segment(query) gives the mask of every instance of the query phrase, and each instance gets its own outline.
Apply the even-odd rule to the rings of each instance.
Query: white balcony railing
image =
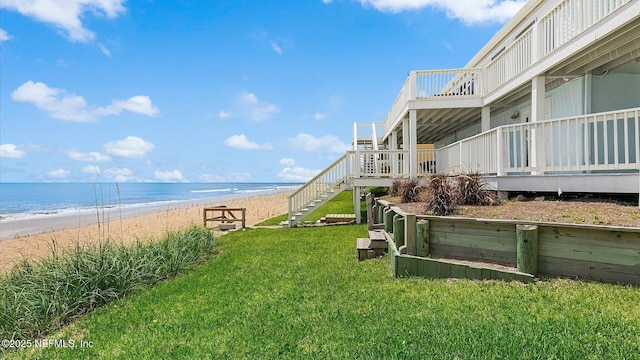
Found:
[[[586,173],[594,171],[624,171],[640,169],[640,107],[622,110],[549,120],[545,121],[502,126],[435,150],[417,150],[416,174],[420,176],[438,172],[477,171],[486,174],[509,175],[547,174],[554,173]],[[399,150],[397,151],[376,151],[360,152],[361,173],[357,177],[410,177],[409,151]]]
[[[487,94],[497,89],[508,81],[512,79],[530,67],[533,61],[533,28],[531,28],[524,33],[513,43],[507,48],[485,68],[485,81]]]
[[[535,173],[613,171],[640,169],[640,108],[564,118],[541,122],[505,126],[501,128],[500,145],[504,150],[501,165],[501,172],[505,174],[512,173]]]
[[[482,69],[470,68],[464,69],[437,70],[427,71],[416,71],[415,74],[416,99],[436,99],[449,98],[456,99],[482,97],[482,76],[481,78]]]
[[[540,16],[538,21],[523,33],[488,64],[481,68],[469,68],[446,70],[413,71],[406,80],[384,121],[384,132],[388,133],[407,112],[409,100],[434,100],[480,98],[500,88],[529,69],[538,61],[549,55],[599,22],[633,0],[562,0],[549,12]]]
[[[539,40],[540,42],[541,56],[546,56],[571,40],[619,8],[632,0],[564,0],[540,20],[539,24],[540,34]]]

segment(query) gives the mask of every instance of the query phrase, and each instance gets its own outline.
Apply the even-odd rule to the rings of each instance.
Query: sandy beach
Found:
[[[271,194],[231,199],[226,198],[212,199],[208,202],[201,200],[134,208],[123,210],[115,208],[100,214],[100,223],[96,213],[79,215],[70,214],[44,215],[42,219],[25,223],[15,220],[3,220],[1,224],[4,239],[0,241],[0,269],[7,271],[23,258],[36,258],[50,255],[54,242],[59,249],[72,247],[79,243],[84,244],[94,243],[105,239],[126,244],[141,240],[156,240],[169,231],[175,231],[189,226],[202,224],[202,209],[207,206],[225,205],[229,207],[246,208],[246,225],[252,226],[261,221],[288,212],[287,198],[294,190],[288,190]]]

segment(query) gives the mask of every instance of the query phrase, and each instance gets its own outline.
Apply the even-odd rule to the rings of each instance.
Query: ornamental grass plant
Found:
[[[167,233],[163,239],[155,241],[138,241],[135,245],[127,246],[104,240],[94,245],[79,245],[69,250],[58,250],[52,240],[51,256],[40,260],[23,260],[13,268],[9,274],[0,274],[0,339],[36,339],[52,332],[88,312],[107,303],[162,280],[173,277],[194,264],[200,262],[215,251],[217,243],[210,231],[200,227],[193,227],[182,231]]]

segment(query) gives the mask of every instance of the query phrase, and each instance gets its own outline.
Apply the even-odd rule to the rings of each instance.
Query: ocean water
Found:
[[[154,203],[183,201],[212,198],[235,195],[241,197],[253,194],[267,193],[296,187],[301,184],[283,183],[0,183],[0,215],[19,214],[53,214],[71,210],[86,209],[94,209],[98,207],[123,207]]]

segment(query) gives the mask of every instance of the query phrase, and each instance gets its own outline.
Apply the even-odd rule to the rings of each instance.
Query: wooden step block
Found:
[[[325,217],[326,224],[327,223],[350,222],[355,221],[355,214],[327,214]]]
[[[236,224],[222,223],[224,224],[219,224],[218,228],[223,231],[234,230],[236,229]]]
[[[386,239],[384,234],[382,231],[370,230],[368,231],[369,237],[369,238],[373,240],[377,240],[386,241]]]

